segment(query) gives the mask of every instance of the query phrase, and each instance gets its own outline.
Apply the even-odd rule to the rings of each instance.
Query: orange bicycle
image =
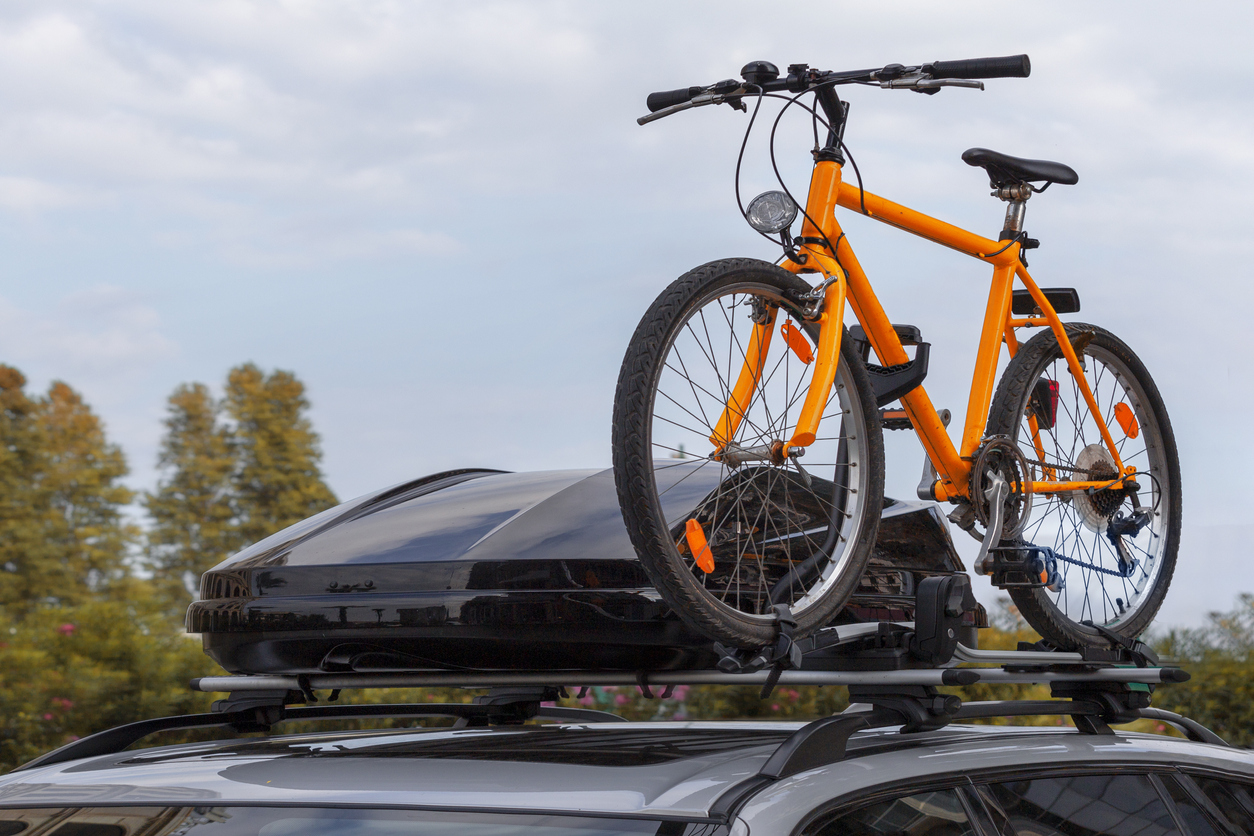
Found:
[[[1025,618],[1049,641],[1062,648],[1106,644],[1144,631],[1161,605],[1174,570],[1181,520],[1180,469],[1170,423],[1157,388],[1136,354],[1108,330],[1058,318],[1080,311],[1076,290],[1040,288],[1028,272],[1025,251],[1038,245],[1023,230],[1026,202],[1052,184],[1075,184],[1078,175],[1065,165],[970,148],[962,159],[987,171],[994,196],[1009,204],[999,240],[982,237],[885,199],[842,180],[849,152],[842,139],[850,108],[835,88],[857,84],[934,93],[945,86],[984,87],[977,79],[1029,76],[1027,55],[839,72],[792,65],[783,76],[768,62],[751,62],[738,80],[650,95],[642,124],[693,107],[723,103],[744,111],[754,101],[745,143],[765,98],[778,98],[807,112],[815,127],[814,169],[803,207],[786,190],[763,193],[740,208],[751,226],[784,250],[777,264],[746,258],[712,261],[680,277],[655,300],[634,332],[620,373],[614,406],[613,459],[622,512],[638,555],[660,593],[687,621],[719,641],[750,649],[772,642],[785,622],[802,636],[832,621],[856,588],[872,551],[883,502],[883,430],[914,429],[928,456],[920,497],[954,504],[950,519],[982,542],[974,569],[1008,592]],[[930,349],[914,326],[891,324],[835,215],[840,206],[992,264],[993,272],[960,443],[947,434],[948,411],[935,409],[923,386]],[[1003,344],[1011,360],[993,388]],[[1019,330],[1044,329],[1021,344]],[[846,328],[847,304],[859,324]]]

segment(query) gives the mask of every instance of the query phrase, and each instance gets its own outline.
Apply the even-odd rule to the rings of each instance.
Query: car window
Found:
[[[1149,779],[1142,775],[1081,775],[1023,780],[990,784],[992,795],[1007,815],[1017,836],[1177,836],[1179,832],[1166,805]]]
[[[1216,826],[1202,806],[1178,779],[1169,775],[1161,775],[1161,779],[1164,787],[1174,803],[1180,818],[1190,836],[1225,836],[1225,832]]]
[[[813,836],[917,836],[977,836],[956,791],[943,790],[922,793],[873,803],[850,811],[828,820],[812,831]]]
[[[1251,786],[1230,780],[1194,775],[1192,779],[1210,801],[1237,831],[1254,836],[1254,799]]]

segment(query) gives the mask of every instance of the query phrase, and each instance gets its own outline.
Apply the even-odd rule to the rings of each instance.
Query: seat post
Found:
[[[1000,236],[1000,240],[1008,240],[1023,231],[1023,225],[1026,209],[1026,203],[1032,193],[1031,187],[1026,182],[1010,186],[1002,187],[995,190],[990,194],[1008,203],[1003,229]]]

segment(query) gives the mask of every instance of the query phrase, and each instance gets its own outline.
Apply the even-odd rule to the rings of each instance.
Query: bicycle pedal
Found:
[[[907,430],[912,429],[912,424],[905,410],[900,408],[896,409],[882,409],[879,411],[882,428],[889,431],[898,430]]]
[[[1001,589],[1018,588],[1047,588],[1055,592],[1062,588],[1062,580],[1057,570],[1057,555],[1050,548],[1019,544],[1008,546],[993,546],[981,564],[974,567],[977,573],[989,576],[991,584]]]

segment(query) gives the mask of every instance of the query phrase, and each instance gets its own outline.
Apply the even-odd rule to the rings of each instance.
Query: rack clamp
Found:
[[[1150,708],[1153,686],[1145,683],[1089,681],[1056,681],[1051,684],[1051,696],[1058,699],[1070,699],[1073,703],[1095,705],[1099,708],[1096,714],[1075,713],[1070,717],[1080,731],[1090,734],[1113,735],[1110,725],[1130,723],[1142,717],[1141,710]]]
[[[962,706],[960,698],[950,695],[939,695],[933,686],[908,685],[849,685],[850,708],[839,714],[813,721],[795,732],[777,749],[759,771],[758,775],[769,780],[778,780],[815,767],[841,761],[845,756],[848,741],[853,734],[864,729],[899,725],[901,733],[925,732],[942,728],[955,718]],[[868,706],[862,710],[857,710],[860,705]]]
[[[455,724],[459,727],[485,727],[491,725],[522,725],[539,714],[542,702],[553,702],[568,696],[564,687],[544,686],[493,687],[486,695],[475,696],[473,705],[484,706],[486,710],[480,715],[460,718]]]
[[[770,696],[784,671],[800,668],[803,662],[803,648],[792,638],[797,623],[788,605],[778,604],[773,607],[776,618],[776,638],[773,642],[755,650],[728,648],[720,643],[715,643],[715,650],[721,655],[716,667],[723,673],[750,673],[769,668],[770,672],[761,690],[760,699],[766,699]]]
[[[912,733],[938,730],[948,724],[962,707],[962,699],[953,695],[940,695],[934,686],[912,685],[850,685],[848,689],[850,704],[865,704],[894,713],[902,724],[900,733]]]
[[[978,607],[967,575],[947,575],[924,578],[919,582],[915,597],[915,620],[911,623],[886,622],[848,625],[822,629],[800,642],[804,656],[802,670],[875,671],[940,668],[949,665],[957,653],[964,625],[964,617]]]

